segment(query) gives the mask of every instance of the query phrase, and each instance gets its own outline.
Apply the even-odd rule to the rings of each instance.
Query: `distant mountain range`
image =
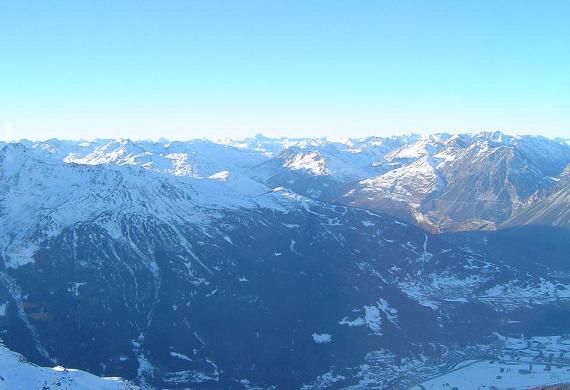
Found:
[[[39,364],[75,367],[97,375],[125,377],[143,388],[407,388],[444,372],[463,360],[503,357],[513,341],[504,337],[537,337],[570,334],[570,268],[568,259],[570,236],[570,141],[532,136],[510,136],[497,132],[459,135],[441,134],[341,140],[269,138],[260,135],[242,140],[146,141],[119,140],[20,142],[0,144],[0,334],[6,346]]]
[[[104,164],[135,167],[169,176],[239,181],[257,186],[281,187],[310,198],[377,210],[403,219],[437,232],[483,229],[490,230],[504,225],[539,224],[570,226],[569,218],[555,206],[567,200],[570,166],[570,141],[533,136],[509,136],[499,132],[476,134],[445,134],[397,136],[388,138],[373,137],[362,139],[274,139],[261,136],[240,140],[172,142],[164,140],[160,142],[117,140],[98,140],[91,142],[75,142],[52,140],[45,142],[22,141],[21,145],[34,150],[34,155],[41,159],[44,155],[66,162],[94,166]]]

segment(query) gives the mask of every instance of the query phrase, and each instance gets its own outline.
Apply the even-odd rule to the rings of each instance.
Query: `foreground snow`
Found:
[[[0,390],[22,390],[59,388],[80,390],[95,389],[107,390],[126,389],[136,389],[138,388],[119,378],[102,378],[80,370],[69,369],[59,366],[52,368],[40,367],[33,364],[29,363],[20,355],[7,349],[4,345],[0,344]]]

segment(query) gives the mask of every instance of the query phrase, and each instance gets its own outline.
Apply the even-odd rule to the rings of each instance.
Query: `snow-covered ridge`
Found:
[[[0,246],[7,259],[7,266],[19,266],[31,261],[36,249],[35,243],[58,234],[66,227],[82,221],[93,220],[106,213],[111,214],[107,228],[113,231],[113,221],[120,219],[121,215],[153,216],[168,223],[182,222],[204,223],[209,220],[208,210],[223,208],[256,208],[260,207],[285,210],[297,202],[287,197],[284,192],[274,192],[268,187],[233,168],[234,175],[220,169],[223,165],[211,168],[212,174],[205,177],[178,175],[176,171],[156,169],[147,165],[156,161],[148,161],[147,152],[137,153],[144,161],[137,167],[137,156],[127,151],[126,144],[106,145],[111,157],[100,157],[101,146],[95,146],[93,154],[85,152],[83,157],[71,158],[73,154],[68,144],[48,148],[43,144],[24,145],[20,143],[7,145],[0,152],[0,227]],[[97,154],[96,160],[88,157]],[[85,148],[77,144],[76,149]]]
[[[58,366],[52,368],[40,367],[27,362],[21,355],[11,351],[0,343],[0,389],[12,390],[19,389],[30,389],[65,388],[81,390],[95,389],[106,390],[118,390],[137,389],[139,388],[119,378],[114,377],[104,378],[99,377],[80,370],[66,368]]]
[[[399,201],[406,202],[414,206],[419,206],[418,202],[423,196],[440,190],[442,186],[442,180],[432,160],[426,157],[423,157],[404,167],[397,168],[377,177],[361,181],[364,192],[375,192]]]

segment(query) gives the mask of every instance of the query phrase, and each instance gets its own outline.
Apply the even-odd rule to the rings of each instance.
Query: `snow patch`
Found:
[[[379,308],[376,306],[364,306],[365,312],[364,320],[369,329],[376,335],[381,336],[382,334],[382,322]]]
[[[228,171],[221,171],[219,172],[218,172],[209,176],[208,178],[214,180],[227,181],[230,177],[230,172]]]
[[[170,354],[170,356],[183,360],[190,361],[192,361],[192,359],[186,355],[181,353],[171,351]]]
[[[314,342],[318,344],[328,343],[332,341],[332,336],[329,334],[325,334],[327,333],[321,334],[313,333],[312,336]]]

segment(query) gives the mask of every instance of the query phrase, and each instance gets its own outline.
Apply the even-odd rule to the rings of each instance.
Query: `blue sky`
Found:
[[[412,132],[501,130],[512,133],[530,133],[570,137],[570,1],[463,1],[277,0],[241,1],[191,0],[68,0],[7,0],[0,2],[0,122],[4,138],[79,138],[112,137],[151,138],[238,137],[261,133],[274,136],[354,136],[383,135]]]

